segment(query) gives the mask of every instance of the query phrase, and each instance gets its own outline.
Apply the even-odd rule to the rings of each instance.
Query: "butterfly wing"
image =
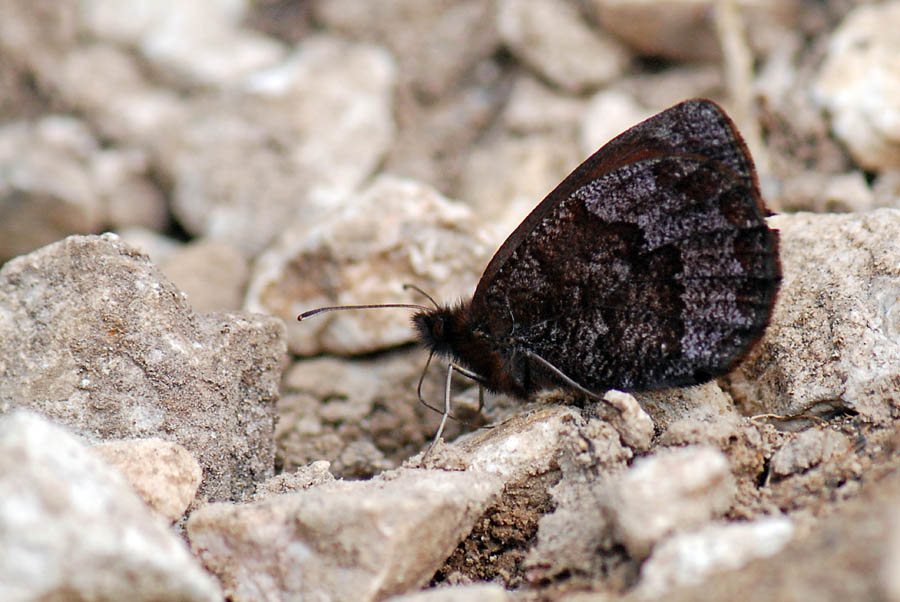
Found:
[[[631,128],[592,155],[544,199],[503,244],[486,269],[474,295],[469,317],[474,328],[488,338],[526,391],[559,381],[532,359],[535,353],[586,389],[599,392],[608,389],[643,390],[700,383],[727,372],[762,334],[770,315],[780,279],[777,233],[767,228],[764,218],[768,213],[761,198],[751,158],[733,123],[716,104],[705,99],[683,102]]]

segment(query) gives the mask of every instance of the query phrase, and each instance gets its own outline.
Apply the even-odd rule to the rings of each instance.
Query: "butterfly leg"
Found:
[[[549,370],[568,386],[594,399],[602,399],[602,395],[596,393],[585,388],[567,375],[551,363],[539,355],[529,350],[523,350],[528,357],[536,361]]]
[[[451,387],[452,383],[452,375],[455,368],[453,363],[449,363],[445,388],[444,405],[444,409],[439,427],[431,444],[423,456],[423,461],[430,456],[433,449],[442,436],[447,420],[450,415]]]
[[[485,379],[480,375],[456,364],[452,364],[455,370],[464,376],[476,382],[479,387],[479,403],[475,414],[480,414],[484,406],[484,401]],[[474,426],[464,421],[461,421],[470,426]],[[450,417],[458,420],[460,420],[452,416]]]
[[[461,374],[466,377],[476,382],[480,385],[484,385],[484,378],[478,374],[467,369],[457,364],[453,364],[454,369]]]
[[[417,387],[417,395],[418,399],[425,407],[434,411],[439,412],[439,411],[424,400],[422,393],[422,386],[429,367],[434,354],[433,350],[429,355],[426,362],[425,366],[420,376]]]
[[[479,405],[477,413],[479,414],[484,404],[484,389],[483,385],[484,381],[483,377],[471,371],[456,364],[451,364],[454,370],[467,377],[473,380],[479,384]],[[422,394],[422,388],[425,376],[429,367],[434,354],[432,352],[428,358],[417,385],[417,396],[420,403],[427,408],[438,413],[444,414],[445,413],[425,400]],[[469,426],[473,425],[450,414],[449,418],[460,421]]]

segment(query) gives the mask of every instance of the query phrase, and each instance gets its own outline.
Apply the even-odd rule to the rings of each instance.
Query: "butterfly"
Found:
[[[548,194],[503,243],[486,268],[470,300],[431,308],[406,304],[386,305],[418,309],[411,318],[418,338],[433,354],[449,359],[444,415],[436,440],[449,413],[450,379],[456,370],[488,390],[525,398],[540,390],[561,387],[599,398],[609,388],[633,392],[702,384],[733,369],[761,337],[771,317],[781,278],[778,232],[769,228],[764,219],[770,214],[761,198],[753,161],[734,123],[715,102],[696,98],[674,106],[630,128],[595,152]],[[369,305],[321,308],[300,314],[300,320],[325,310],[379,307]]]

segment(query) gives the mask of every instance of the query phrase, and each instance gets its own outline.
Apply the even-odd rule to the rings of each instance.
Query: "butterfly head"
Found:
[[[461,340],[465,338],[466,329],[465,310],[464,306],[443,307],[439,306],[433,309],[426,309],[413,314],[412,320],[419,339],[429,349],[442,356],[456,357]]]

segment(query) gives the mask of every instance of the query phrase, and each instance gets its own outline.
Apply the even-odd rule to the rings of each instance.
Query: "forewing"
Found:
[[[638,390],[697,383],[726,372],[760,335],[768,320],[780,278],[776,234],[765,225],[766,210],[760,198],[752,164],[744,144],[727,116],[713,102],[699,100],[685,102],[641,123],[603,147],[562,182],[509,237],[489,265],[474,295],[471,316],[475,326],[496,340],[501,353],[512,355],[527,349],[541,356],[582,386],[597,391],[612,388]]]

